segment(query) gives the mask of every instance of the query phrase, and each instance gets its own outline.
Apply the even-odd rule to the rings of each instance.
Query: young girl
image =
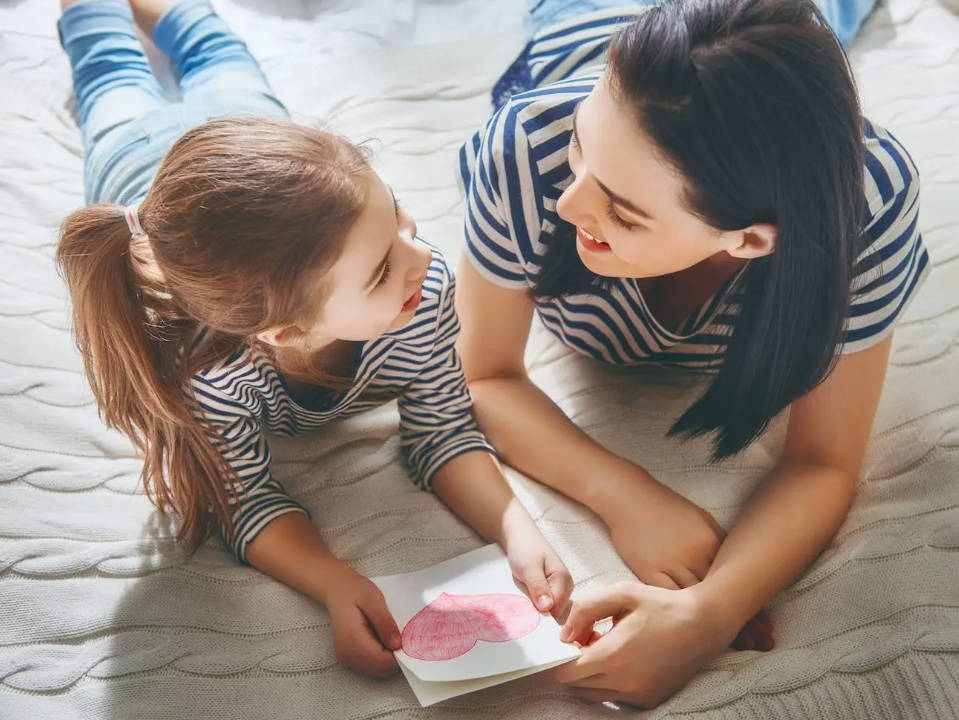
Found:
[[[331,613],[337,654],[348,665],[376,677],[391,674],[400,634],[376,586],[330,554],[303,508],[270,475],[270,453],[263,433],[292,435],[398,397],[402,446],[418,485],[434,491],[482,535],[503,545],[515,574],[539,609],[561,615],[572,587],[569,574],[508,488],[484,438],[472,420],[470,398],[453,345],[458,328],[453,306],[453,279],[440,253],[417,238],[415,222],[398,204],[390,188],[372,171],[362,150],[339,137],[292,124],[245,47],[202,0],[138,0],[129,6],[118,0],[87,0],[66,6],[58,28],[72,67],[85,149],[86,200],[95,204],[71,215],[64,223],[57,256],[72,296],[76,337],[96,400],[107,423],[126,433],[145,456],[142,481],[161,510],[174,510],[183,522],[178,535],[193,549],[217,522],[238,558],[322,602]],[[166,101],[134,36],[134,17],[178,71],[182,103]]]
[[[462,150],[462,175],[466,191],[466,251],[458,273],[462,355],[480,425],[507,463],[589,506],[606,522],[619,554],[645,584],[625,583],[576,600],[563,634],[589,643],[580,657],[555,673],[585,698],[655,705],[684,685],[701,666],[723,650],[748,619],[801,572],[833,537],[850,507],[884,380],[894,323],[929,271],[928,257],[918,229],[919,180],[910,156],[891,133],[862,117],[849,68],[836,38],[811,0],[669,0],[644,12],[618,7],[540,30],[501,85],[521,89]],[[653,477],[644,467],[601,446],[576,427],[528,377],[523,351],[534,311],[561,343],[592,358],[619,365],[661,364],[712,374],[705,392],[675,420],[671,435],[710,435],[717,460],[742,451],[783,411],[790,411],[781,455],[725,536],[710,514]],[[592,634],[593,621],[611,615],[619,621],[600,639]]]

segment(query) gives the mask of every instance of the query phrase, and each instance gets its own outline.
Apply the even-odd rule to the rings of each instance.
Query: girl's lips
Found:
[[[407,312],[416,309],[422,298],[422,285],[405,302],[402,307],[402,311]]]
[[[607,243],[600,242],[593,236],[577,226],[577,238],[580,243],[587,251],[596,253],[609,252],[612,250]]]

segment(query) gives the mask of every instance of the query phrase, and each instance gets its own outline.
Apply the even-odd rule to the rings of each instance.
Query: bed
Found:
[[[189,557],[173,542],[173,524],[155,512],[139,488],[139,460],[128,441],[99,422],[70,333],[68,299],[52,262],[59,220],[82,203],[81,154],[66,60],[56,40],[54,0],[8,0],[0,6],[0,591],[0,719],[71,718],[421,718],[600,718],[944,718],[959,717],[959,216],[959,12],[950,0],[883,0],[850,53],[867,114],[902,139],[922,172],[921,224],[934,271],[898,326],[887,382],[853,507],[837,535],[807,571],[769,603],[779,642],[773,653],[729,652],[712,662],[670,701],[649,712],[584,704],[542,675],[421,709],[401,676],[382,682],[361,678],[336,662],[326,610],[251,568],[240,567],[217,538]],[[252,48],[278,93],[301,122],[323,122],[357,140],[370,139],[378,167],[418,220],[421,233],[456,258],[462,233],[453,159],[459,144],[489,116],[489,88],[522,45],[522,2],[515,0],[216,1],[215,5]],[[410,485],[401,461],[394,404],[300,437],[272,440],[276,475],[308,507],[333,551],[369,577],[417,569],[478,547],[483,542],[434,498]],[[701,389],[700,380],[681,374],[616,370],[572,355],[537,328],[527,356],[534,378],[593,437],[633,459],[730,525],[745,498],[774,461],[785,427],[781,420],[740,457],[710,466],[706,442],[677,443],[662,436],[671,419]],[[578,593],[630,577],[598,519],[566,499],[510,471],[509,481],[571,569]]]

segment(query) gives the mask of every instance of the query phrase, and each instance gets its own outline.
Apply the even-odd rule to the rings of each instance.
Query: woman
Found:
[[[672,0],[643,13],[601,12],[541,31],[501,85],[535,88],[511,98],[462,152],[467,250],[459,268],[457,301],[463,328],[460,347],[479,425],[506,462],[590,507],[606,522],[619,553],[644,584],[625,582],[576,601],[563,635],[586,645],[581,657],[555,673],[585,698],[655,705],[682,687],[704,663],[719,654],[772,595],[794,579],[833,537],[850,505],[886,370],[894,322],[927,272],[928,258],[917,229],[918,176],[908,154],[890,133],[862,118],[849,69],[840,46],[811,0]],[[747,503],[726,537],[709,513],[659,483],[643,468],[604,449],[576,427],[527,377],[522,358],[534,309],[559,340],[590,357],[618,364],[662,364],[712,373],[706,392],[674,422],[671,435],[711,435],[716,460],[741,452],[781,411],[790,410],[786,439],[779,461]],[[609,615],[618,622],[600,638],[592,623]],[[608,68],[590,75],[587,65],[602,60],[608,46]]]

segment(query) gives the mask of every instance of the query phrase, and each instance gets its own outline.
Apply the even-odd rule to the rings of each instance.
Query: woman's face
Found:
[[[558,200],[557,211],[561,218],[575,226],[578,255],[587,268],[600,276],[645,278],[662,276],[689,268],[721,252],[736,255],[747,240],[743,231],[724,233],[709,226],[684,207],[682,181],[676,170],[661,159],[651,140],[641,131],[632,112],[613,97],[605,77],[581,103],[575,112],[573,136],[569,146],[569,164],[575,179]],[[754,247],[745,257],[756,257]]]
[[[421,298],[421,291],[432,257],[429,248],[415,240],[417,229],[414,219],[399,206],[391,189],[371,170],[368,176],[367,200],[360,214],[348,230],[341,253],[330,269],[323,273],[315,284],[317,297],[313,305],[312,319],[300,327],[312,347],[318,348],[334,340],[360,341],[368,340],[406,325],[413,317]]]

